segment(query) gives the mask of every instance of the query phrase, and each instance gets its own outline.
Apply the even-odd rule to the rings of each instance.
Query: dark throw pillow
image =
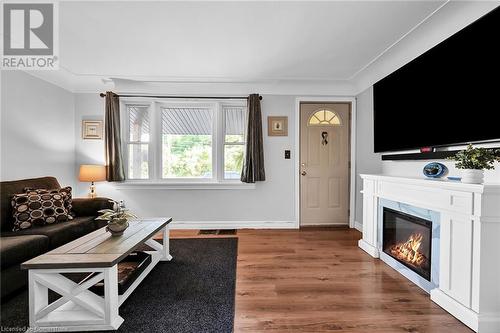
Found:
[[[48,189],[37,189],[29,187],[27,187],[23,190],[27,193],[36,192],[37,194],[56,193],[61,193],[65,195],[64,198],[64,205],[69,214],[70,214],[71,218],[74,217],[74,213],[72,211],[72,188],[71,186],[67,186],[59,189],[46,190]]]
[[[17,231],[29,228],[35,225],[40,225],[38,226],[69,220],[70,216],[65,206],[65,202],[66,193],[57,191],[53,193],[46,191],[46,193],[38,193],[39,190],[21,194],[15,194],[12,198],[11,203],[13,210],[13,216],[14,224],[13,231]]]

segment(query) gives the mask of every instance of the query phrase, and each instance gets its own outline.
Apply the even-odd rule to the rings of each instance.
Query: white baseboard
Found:
[[[430,299],[436,303],[462,322],[476,332],[478,332],[478,314],[475,312],[456,301],[452,298],[441,291],[441,290],[437,288],[432,290]],[[487,330],[481,330],[481,333],[485,332],[490,333],[497,332],[499,331]]]
[[[494,314],[490,314],[480,315],[478,317],[478,332],[500,332],[500,313],[492,313]]]
[[[436,303],[476,332],[483,333],[496,333],[500,332],[500,313],[489,313],[480,315],[471,309],[466,307],[446,294],[438,288],[431,290],[431,300]]]
[[[362,232],[363,226],[363,224],[357,221],[354,221],[354,228],[361,232]]]
[[[369,244],[362,239],[361,238],[358,242],[358,246],[363,250],[373,257],[375,258],[379,258],[379,252],[377,248]]]
[[[170,229],[202,229],[200,230],[209,229],[297,229],[296,221],[174,221],[170,224]]]

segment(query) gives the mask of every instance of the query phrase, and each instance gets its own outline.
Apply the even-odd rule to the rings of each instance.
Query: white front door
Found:
[[[300,103],[300,173],[300,225],[349,225],[349,158],[350,144],[349,140],[351,103],[341,102],[343,103]]]

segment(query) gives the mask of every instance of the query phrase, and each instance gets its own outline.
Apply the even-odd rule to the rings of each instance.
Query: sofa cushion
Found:
[[[39,188],[47,188],[52,189],[61,188],[55,177],[44,177],[40,178],[25,179],[21,180],[0,182],[0,223],[1,231],[11,231],[13,227],[11,200],[13,195],[19,193],[23,193],[26,187]]]
[[[95,217],[77,217],[72,220],[67,222],[53,224],[42,226],[35,226],[31,228],[14,232],[11,234],[22,235],[46,235],[49,239],[49,249],[54,249],[86,234],[96,230],[98,225],[94,222]]]
[[[27,285],[28,277],[28,270],[21,269],[19,265],[15,265],[6,268],[2,268],[0,276],[1,302],[4,302],[11,297],[16,297],[17,295],[16,291],[22,289]]]
[[[66,221],[71,218],[66,209],[65,204],[67,193],[56,189],[51,191],[41,190],[34,190],[27,193],[17,194],[14,195],[11,201],[13,209],[13,216],[14,222],[13,231],[15,231],[30,228],[34,225],[40,225],[51,224],[58,222]]]
[[[113,209],[113,201],[107,198],[99,197],[95,198],[77,198],[73,199],[72,204],[72,209],[76,216],[96,216],[100,215],[99,210],[108,209]]]
[[[0,243],[0,264],[2,269],[15,265],[18,265],[30,259],[48,251],[49,237],[42,235],[24,235],[22,236],[2,237]]]

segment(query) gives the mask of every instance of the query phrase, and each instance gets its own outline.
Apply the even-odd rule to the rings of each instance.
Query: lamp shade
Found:
[[[82,165],[80,166],[79,175],[79,181],[86,182],[91,182],[102,181],[106,180],[106,169],[104,165]]]

